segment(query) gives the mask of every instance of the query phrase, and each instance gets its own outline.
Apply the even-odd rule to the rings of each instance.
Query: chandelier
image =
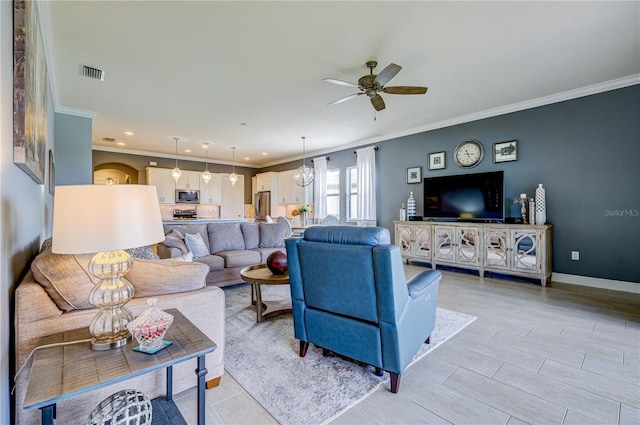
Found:
[[[306,138],[302,137],[303,146],[303,150],[302,165],[296,169],[293,178],[295,183],[301,187],[305,187],[312,183],[314,179],[314,169],[311,167],[306,165],[305,150],[306,146],[305,145]]]
[[[208,150],[209,144],[210,143],[206,142],[202,145],[205,150],[205,164],[206,168],[204,172],[203,172],[201,176],[205,183],[206,184],[208,184],[212,177],[212,176],[208,169]]]
[[[171,172],[171,174],[175,181],[177,183],[181,176],[181,171],[178,167],[178,142],[179,138],[174,138],[175,142],[175,153],[176,151],[175,160],[175,166]]]

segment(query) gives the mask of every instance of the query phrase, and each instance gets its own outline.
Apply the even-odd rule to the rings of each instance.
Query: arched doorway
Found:
[[[95,167],[93,175],[93,184],[138,184],[138,171],[135,169],[127,165],[119,163],[106,163]]]

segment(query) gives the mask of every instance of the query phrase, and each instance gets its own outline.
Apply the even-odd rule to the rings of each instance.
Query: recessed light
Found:
[[[245,157],[244,160],[246,161],[250,160],[250,157]]]
[[[186,154],[187,153],[191,153],[192,151],[189,149],[185,149]]]
[[[122,146],[124,146],[127,145],[123,142],[117,142],[117,145]]]
[[[133,132],[129,131],[125,131],[124,134],[129,136],[133,136],[134,134]]]
[[[268,155],[267,152],[262,152],[263,157],[264,156],[267,156]]]

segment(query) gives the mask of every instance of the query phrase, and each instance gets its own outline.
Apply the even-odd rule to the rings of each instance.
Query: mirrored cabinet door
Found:
[[[534,272],[540,270],[540,260],[537,251],[537,232],[513,231],[513,244],[512,269]]]

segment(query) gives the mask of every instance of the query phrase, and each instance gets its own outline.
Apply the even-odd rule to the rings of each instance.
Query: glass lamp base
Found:
[[[91,344],[91,349],[95,351],[106,351],[112,349],[121,347],[127,344],[133,340],[133,335],[128,335],[128,336],[117,340],[113,340],[99,341],[95,339],[92,339]]]

